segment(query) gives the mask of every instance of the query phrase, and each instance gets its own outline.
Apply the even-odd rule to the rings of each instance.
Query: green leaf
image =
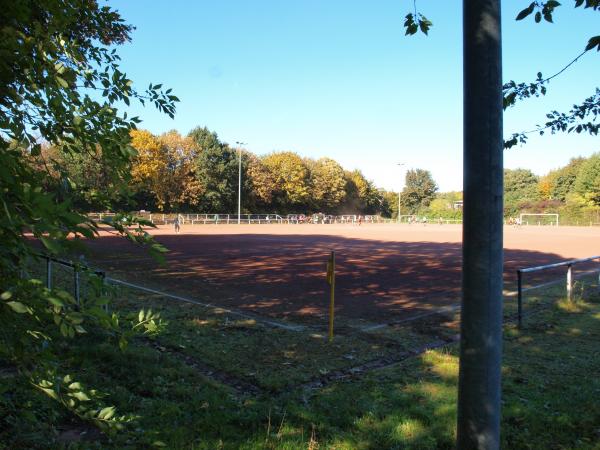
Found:
[[[126,348],[128,344],[127,339],[123,336],[121,336],[118,343],[119,347],[122,351]]]
[[[5,300],[7,300],[11,298],[12,296],[12,292],[8,291],[5,291],[0,295],[0,299]]]
[[[431,26],[432,26],[432,22],[429,21],[426,17],[422,16],[421,15],[422,19],[420,20],[419,21],[419,27],[422,32],[426,35],[428,35],[428,32]]]
[[[79,391],[81,392],[77,392],[70,394],[70,395],[76,398],[81,401],[90,401],[90,399],[88,395],[83,392]]]
[[[67,315],[67,319],[73,324],[79,324],[83,323],[84,319],[82,314],[77,312],[72,312]]]
[[[517,15],[516,20],[519,21],[525,18],[531,14],[534,10],[535,6],[535,2],[532,2],[528,7],[524,9]]]
[[[600,34],[599,36],[595,36],[589,39],[588,43],[585,48],[586,51],[591,50],[595,47],[597,47],[596,51],[600,51]]]
[[[40,387],[38,385],[38,388],[48,395],[50,397],[55,400],[58,400],[58,397],[56,393],[53,389]]]
[[[110,407],[106,407],[104,408],[99,412],[97,417],[102,420],[110,420],[114,415],[117,409],[113,406]]]
[[[54,253],[58,253],[60,250],[60,246],[55,240],[41,235],[40,240],[47,249]]]
[[[16,312],[21,314],[25,313],[30,312],[30,308],[27,307],[27,306],[20,302],[15,301],[11,301],[6,303],[8,306]]]
[[[65,88],[65,89],[69,87],[69,86],[66,80],[65,80],[61,77],[60,76],[56,76],[57,83],[58,82],[61,86],[61,87]]]
[[[55,306],[59,307],[63,307],[65,306],[64,302],[60,299],[54,296],[51,296],[47,297],[47,300]]]

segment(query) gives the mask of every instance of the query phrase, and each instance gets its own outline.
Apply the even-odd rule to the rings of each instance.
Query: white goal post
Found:
[[[538,214],[530,213],[521,213],[519,217],[520,224],[527,225],[531,223],[527,218],[531,217],[539,219],[537,220],[533,220],[531,224],[534,225],[548,225],[559,226],[559,214],[553,213]]]

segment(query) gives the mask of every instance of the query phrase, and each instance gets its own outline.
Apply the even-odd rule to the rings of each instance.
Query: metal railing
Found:
[[[78,307],[81,303],[81,281],[80,277],[82,273],[92,274],[100,278],[103,285],[107,277],[104,271],[93,270],[83,263],[75,263],[50,256],[42,254],[35,255],[45,261],[46,274],[46,286],[49,290],[53,288],[53,265],[56,264],[61,266],[70,268],[72,271],[72,286],[73,296]]]
[[[151,214],[137,214],[147,219],[154,223],[166,224],[173,223],[178,216],[181,224],[190,224],[194,225],[203,224],[237,224],[239,216],[239,222],[245,224],[269,224],[284,223],[285,219],[276,214],[243,214],[239,215],[235,214],[175,214],[149,213]]]
[[[270,224],[283,223],[284,219],[280,216],[276,214],[240,214],[239,216],[236,214],[183,214],[180,216],[184,218],[184,223],[197,224],[235,224],[239,223],[250,224]]]
[[[520,269],[517,270],[517,285],[518,313],[518,326],[520,329],[522,325],[523,309],[523,293],[524,291],[522,283],[523,274],[541,271],[561,267],[567,267],[566,276],[566,292],[568,301],[571,302],[573,298],[573,283],[574,279],[573,266],[577,264],[596,260],[600,260],[600,255],[586,258],[577,259],[551,264]],[[598,288],[600,292],[600,276],[599,274],[598,284]],[[600,272],[600,268],[598,270],[593,272]]]

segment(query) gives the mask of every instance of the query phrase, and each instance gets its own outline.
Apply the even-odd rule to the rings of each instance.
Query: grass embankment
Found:
[[[179,304],[154,297],[140,297],[123,290],[121,304],[124,310],[150,306],[160,311],[169,324],[165,332],[154,339],[135,339],[124,352],[104,344],[91,351],[93,335],[76,341],[67,351],[71,368],[88,385],[108,394],[105,403],[116,405],[120,413],[138,417],[122,431],[109,435],[98,434],[63,412],[57,412],[51,400],[32,394],[25,381],[11,373],[0,377],[1,415],[0,448],[57,448],[61,440],[74,448],[148,448],[152,445],[186,449],[239,448],[316,449],[452,448],[454,440],[458,362],[456,345],[430,350],[392,365],[393,360],[450,332],[428,329],[432,322],[370,334],[357,333],[338,336],[332,344],[316,333],[274,329],[257,322],[236,318],[219,310]],[[502,448],[600,448],[600,298],[595,293],[573,305],[560,301],[528,317],[522,332],[510,324],[504,329]],[[528,301],[534,304],[537,295],[529,294]],[[367,363],[381,361],[378,370]]]

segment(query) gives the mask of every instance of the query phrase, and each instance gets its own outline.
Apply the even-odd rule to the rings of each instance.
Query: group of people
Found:
[[[516,227],[520,227],[522,224],[521,218],[515,217],[516,218],[510,217],[507,222],[507,224]]]
[[[421,218],[419,218],[415,215],[408,217],[408,224],[415,224],[420,223],[424,225],[424,226],[428,224],[428,219],[425,215]],[[444,220],[441,216],[437,220],[438,225],[442,225],[444,224]],[[431,222],[434,223],[436,222]]]
[[[419,218],[415,215],[408,217],[408,223],[409,225],[419,223],[423,223],[421,224],[426,225],[428,220],[426,216],[424,216],[421,218]]]

